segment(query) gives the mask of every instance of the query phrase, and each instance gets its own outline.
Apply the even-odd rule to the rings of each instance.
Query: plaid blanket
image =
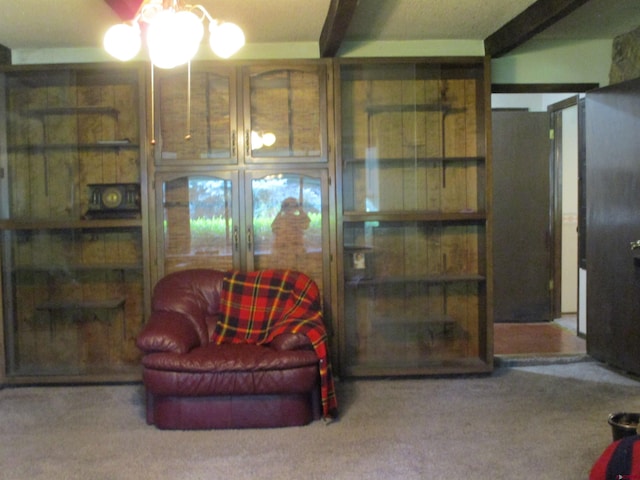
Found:
[[[300,333],[308,336],[319,359],[321,398],[324,418],[334,418],[337,414],[337,402],[330,362],[328,357],[327,334],[322,319],[320,293],[316,284],[305,274],[289,270],[263,270],[245,273],[234,271],[228,272],[224,279],[220,300],[222,317],[218,323],[212,339],[216,344],[229,343],[267,344],[281,333]]]

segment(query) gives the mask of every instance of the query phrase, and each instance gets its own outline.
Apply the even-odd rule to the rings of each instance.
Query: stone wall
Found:
[[[634,30],[625,34],[620,35],[614,39],[612,51],[612,62],[609,77],[609,83],[613,84],[640,77],[640,26]]]

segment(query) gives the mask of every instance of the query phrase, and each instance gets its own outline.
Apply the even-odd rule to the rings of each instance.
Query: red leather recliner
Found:
[[[240,342],[237,338],[229,342],[221,336],[220,329],[228,330],[221,308],[221,299],[229,274],[221,271],[205,269],[178,271],[168,275],[157,283],[152,296],[152,312],[148,322],[135,341],[143,353],[143,379],[146,395],[147,422],[163,429],[259,428],[303,425],[323,416],[319,373],[323,362],[318,358],[316,346],[304,333],[278,332],[264,341]],[[307,277],[300,273],[271,271],[272,278],[278,279],[281,274]]]

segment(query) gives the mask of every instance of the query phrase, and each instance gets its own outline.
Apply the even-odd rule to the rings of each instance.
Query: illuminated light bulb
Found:
[[[105,50],[111,55],[117,59],[122,61],[126,61],[130,60],[137,55],[141,47],[140,31],[137,25],[117,24],[109,28],[104,36],[103,43]]]
[[[245,37],[243,31],[236,25],[232,23],[226,22],[219,24],[211,22],[209,26],[210,36],[209,40],[212,51],[218,56],[222,58],[229,58],[241,48],[245,43]]]
[[[276,140],[276,135],[271,132],[267,132],[262,135],[262,141],[265,147],[270,147],[275,144]]]
[[[187,11],[176,12],[172,10],[166,10],[157,14],[149,25],[147,39],[150,59],[154,65],[160,68],[169,69],[189,62],[197,52],[204,33],[204,27],[197,15]]]

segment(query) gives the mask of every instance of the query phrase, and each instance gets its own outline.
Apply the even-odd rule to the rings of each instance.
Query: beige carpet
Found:
[[[413,479],[496,480],[520,478],[530,480],[585,480],[592,463],[612,439],[606,416],[613,411],[640,411],[640,383],[614,374],[592,361],[572,364],[525,368],[499,368],[493,375],[480,377],[350,381],[338,383],[342,414],[340,420],[327,426],[321,420],[306,427],[266,430],[179,432],[160,431],[145,424],[141,389],[139,385],[109,386],[8,388],[0,391],[0,476],[4,479],[229,479]]]

